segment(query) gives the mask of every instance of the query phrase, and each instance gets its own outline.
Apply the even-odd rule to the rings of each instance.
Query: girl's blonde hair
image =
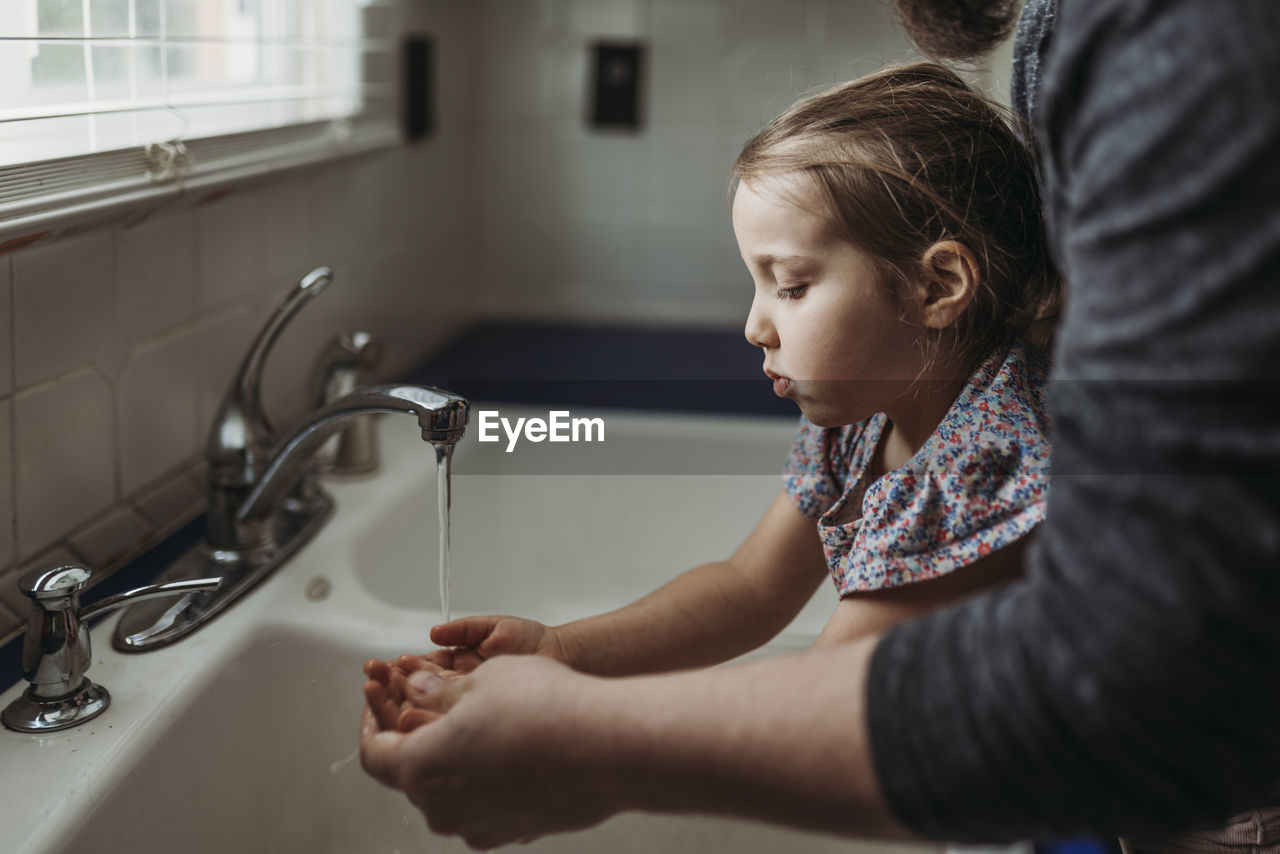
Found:
[[[958,75],[937,64],[923,63],[889,68],[800,100],[745,145],[733,168],[734,185],[790,173],[806,174],[828,203],[830,219],[843,237],[873,257],[888,288],[900,300],[929,272],[921,267],[927,248],[942,240],[958,240],[978,259],[980,284],[970,304],[953,326],[953,354],[973,361],[1018,334],[1046,347],[1048,328],[1060,305],[1060,281],[1048,249],[1032,150],[1013,128],[1019,125],[1009,112],[974,92]],[[1031,130],[1019,127],[1029,141]]]

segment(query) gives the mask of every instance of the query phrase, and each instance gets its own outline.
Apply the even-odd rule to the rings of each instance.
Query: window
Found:
[[[279,167],[283,160],[316,158],[395,138],[390,48],[364,32],[371,0],[3,0],[7,11],[0,19],[0,226],[74,205],[120,198],[125,193],[204,181],[258,166]]]

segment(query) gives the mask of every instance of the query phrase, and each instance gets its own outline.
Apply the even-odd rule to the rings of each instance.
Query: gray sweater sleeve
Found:
[[[1280,285],[1280,3],[1274,0],[1061,0],[1035,116],[1043,153],[1045,200],[1057,256],[1070,284],[1051,388],[1055,460],[1047,516],[1030,551],[1026,580],[887,633],[874,655],[866,690],[874,762],[890,807],[905,825],[929,837],[972,841],[1206,827],[1277,792],[1280,781]]]

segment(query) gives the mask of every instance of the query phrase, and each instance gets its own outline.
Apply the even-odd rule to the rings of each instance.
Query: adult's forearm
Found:
[[[863,711],[863,681],[875,638],[839,647],[739,664],[710,671],[600,681],[591,687],[588,722],[603,754],[601,769],[624,809],[712,813],[762,820],[809,830],[883,838],[911,838],[886,810],[873,773]]]
[[[863,679],[872,641],[704,671],[609,679],[586,676],[540,656],[497,656],[468,675],[446,678],[423,669],[406,686],[413,703],[437,718],[409,733],[381,730],[367,709],[361,731],[361,758],[367,771],[385,784],[403,789],[437,833],[461,835],[473,847],[488,848],[544,834],[588,828],[621,811],[646,811],[711,813],[847,835],[905,839],[905,833],[886,812],[873,776],[863,711]]]

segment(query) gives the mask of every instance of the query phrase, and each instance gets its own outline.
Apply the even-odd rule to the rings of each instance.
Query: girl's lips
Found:
[[[766,369],[764,372],[773,382],[773,390],[775,394],[780,397],[785,397],[790,388],[792,383],[791,379],[780,375]]]

